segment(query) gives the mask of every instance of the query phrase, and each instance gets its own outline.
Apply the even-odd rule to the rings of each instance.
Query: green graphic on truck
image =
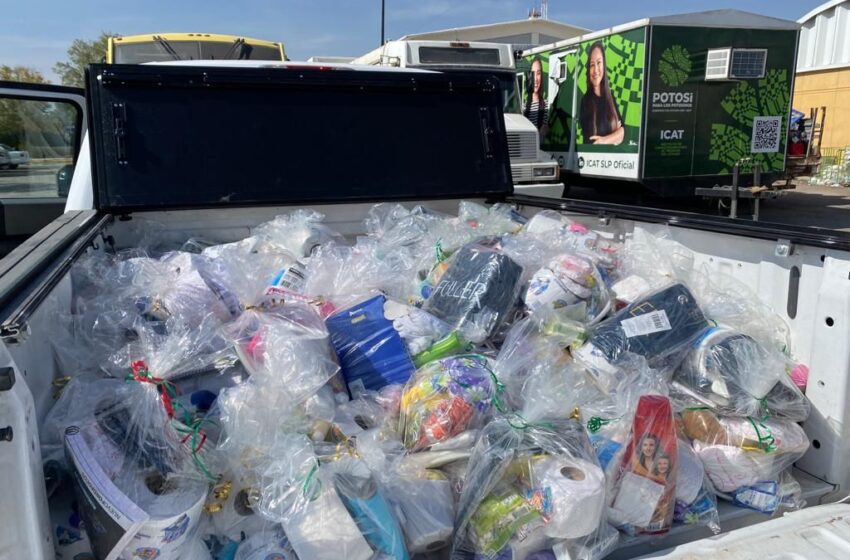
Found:
[[[523,80],[541,67],[548,77],[535,94],[547,96],[546,125],[541,128],[541,148],[557,161],[564,172],[589,177],[634,180],[662,194],[692,194],[697,183],[711,185],[728,180],[734,166],[743,160],[746,172],[752,163],[758,163],[766,181],[784,172],[786,139],[798,30],[796,23],[778,24],[776,20],[753,16],[744,28],[737,19],[723,22],[694,13],[688,17],[653,18],[618,28],[616,33],[590,35],[549,47],[540,47],[525,52],[519,68],[524,69]]]

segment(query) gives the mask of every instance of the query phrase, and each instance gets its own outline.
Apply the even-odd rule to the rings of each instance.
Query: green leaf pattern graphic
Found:
[[[669,87],[678,87],[686,82],[691,73],[692,65],[689,52],[682,45],[673,45],[664,51],[661,56],[659,62],[659,71],[662,81]]]
[[[780,135],[780,151],[775,153],[750,154],[753,120],[757,116],[787,116],[790,101],[789,96],[788,71],[784,69],[773,69],[757,82],[757,87],[753,87],[747,82],[739,82],[727,95],[720,104],[731,119],[731,123],[712,123],[709,156],[710,160],[719,162],[724,166],[718,173],[723,174],[731,173],[734,165],[743,158],[750,157],[755,162],[759,163],[763,171],[783,171],[783,153],[787,131],[787,119],[783,117]]]

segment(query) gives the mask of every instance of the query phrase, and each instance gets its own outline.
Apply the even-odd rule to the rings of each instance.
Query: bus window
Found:
[[[267,41],[231,36],[196,34],[157,34],[110,38],[107,63],[132,64],[161,61],[182,60],[253,60],[282,61],[286,60],[282,45]]]

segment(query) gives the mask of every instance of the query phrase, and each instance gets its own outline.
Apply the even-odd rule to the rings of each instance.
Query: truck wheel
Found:
[[[9,167],[9,169],[16,169],[18,168],[18,164],[11,164],[7,167]]]

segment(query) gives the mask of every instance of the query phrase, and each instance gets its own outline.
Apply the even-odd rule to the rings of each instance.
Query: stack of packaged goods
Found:
[[[57,382],[57,401],[43,424],[41,443],[60,556],[89,550],[97,559],[129,558],[245,560],[420,559],[600,560],[617,548],[620,535],[656,539],[677,524],[700,524],[719,532],[718,499],[769,514],[804,505],[790,468],[810,445],[799,423],[809,415],[804,368],[789,355],[787,326],[744,287],[697,268],[695,256],[661,232],[637,229],[622,241],[606,238],[551,210],[526,219],[509,206],[461,202],[457,216],[387,204],[372,207],[360,237],[350,240],[332,230],[315,211],[297,210],[254,228],[252,237],[229,242],[150,235],[143,246],[87,256],[71,269],[72,308],[56,310],[54,354],[68,376]]]

